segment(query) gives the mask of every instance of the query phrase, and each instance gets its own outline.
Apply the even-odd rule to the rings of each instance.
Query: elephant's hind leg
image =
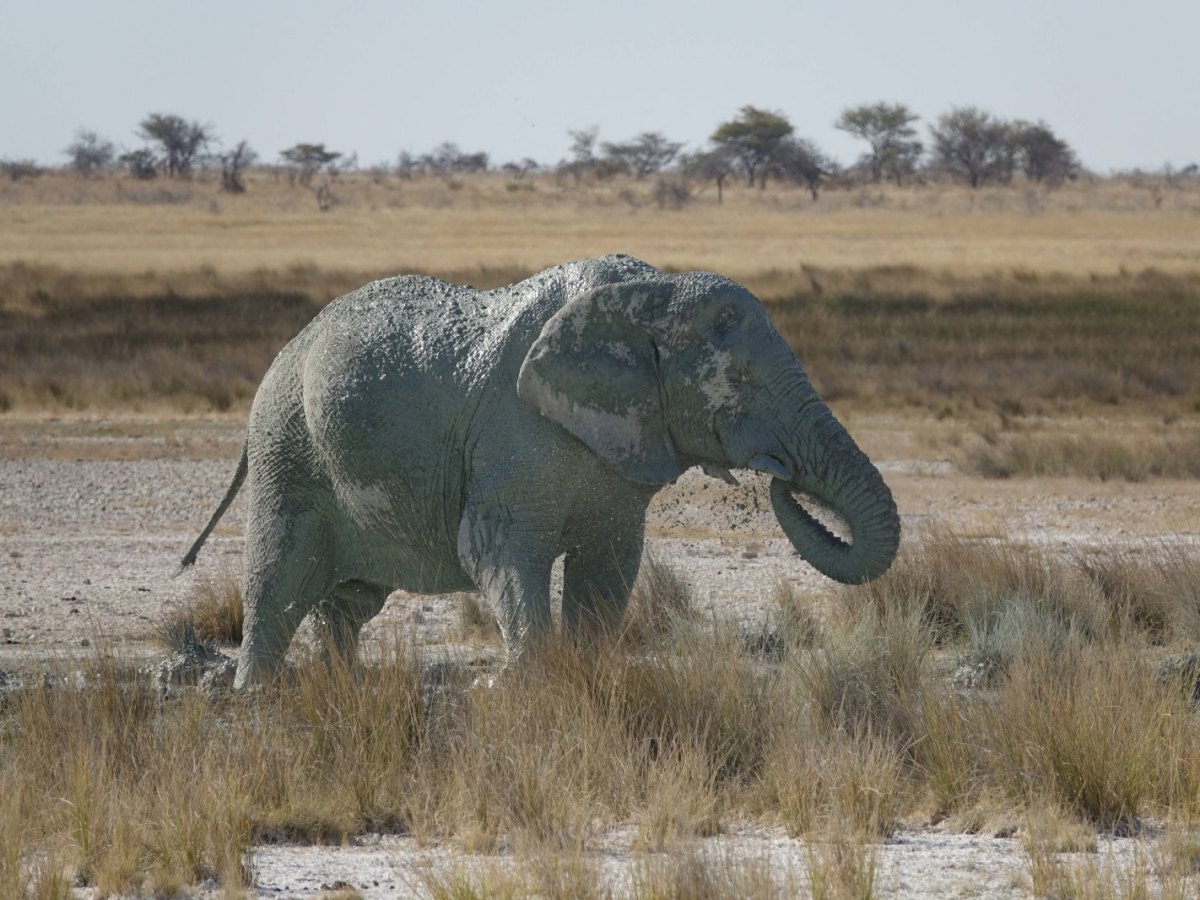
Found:
[[[332,663],[335,659],[348,665],[355,663],[361,629],[367,622],[381,611],[389,592],[382,587],[357,580],[340,583],[314,610],[316,628],[326,660]]]
[[[237,690],[269,681],[278,674],[291,641],[301,621],[333,588],[332,570],[321,520],[315,513],[293,517],[254,515],[254,505],[247,529],[245,611],[242,645],[235,682]]]

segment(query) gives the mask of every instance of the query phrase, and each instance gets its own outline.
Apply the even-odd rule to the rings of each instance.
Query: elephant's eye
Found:
[[[733,372],[732,382],[738,387],[744,387],[752,385],[756,380],[754,375],[748,366],[743,364],[736,366]]]

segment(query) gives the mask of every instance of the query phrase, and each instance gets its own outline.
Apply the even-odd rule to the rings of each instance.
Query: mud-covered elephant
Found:
[[[414,275],[374,282],[329,304],[274,360],[254,399],[240,462],[225,498],[183,561],[187,568],[248,475],[249,501],[245,545],[245,626],[235,685],[240,689],[275,673],[302,618],[313,611],[331,652],[354,653],[359,631],[395,589],[424,593],[479,589],[496,609],[511,661],[550,625],[551,565],[564,555],[563,624],[574,631],[618,623],[640,564],[646,508],[654,494],[692,465],[729,480],[731,467],[770,473],[773,510],[796,550],[828,577],[850,583],[872,579],[890,567],[901,531],[892,495],[878,472],[828,410],[756,298],[737,283],[709,273],[667,274],[634,258],[620,255],[566,263],[510,287],[484,292]],[[809,493],[840,513],[852,535],[847,543],[828,531],[797,503],[792,492]]]

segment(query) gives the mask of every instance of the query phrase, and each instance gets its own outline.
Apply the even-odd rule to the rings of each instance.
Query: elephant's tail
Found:
[[[232,481],[224,497],[204,529],[182,560],[179,570],[175,573],[176,577],[194,564],[201,548],[219,521],[232,503],[246,478],[248,467],[248,442],[244,440],[238,465]]]

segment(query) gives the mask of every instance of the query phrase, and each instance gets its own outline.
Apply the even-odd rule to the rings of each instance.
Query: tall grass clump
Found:
[[[310,667],[277,691],[215,706],[196,691],[164,699],[149,678],[103,654],[81,672],[63,671],[9,695],[5,704],[6,733],[0,747],[0,785],[22,784],[24,789],[5,793],[11,814],[4,827],[23,837],[27,855],[57,851],[77,881],[105,893],[171,893],[213,877],[233,889],[248,882],[251,842],[278,836],[311,840],[336,839],[370,828],[397,828],[404,805],[404,780],[418,749],[423,699],[419,670],[401,655],[384,660],[369,688],[358,683],[348,667]]]
[[[836,828],[828,834],[811,841],[806,848],[809,868],[809,886],[813,900],[870,900],[876,896],[877,857],[874,850],[860,833],[848,829]]]
[[[648,655],[629,652],[624,641],[605,639],[584,646],[554,638],[531,652],[519,667],[503,672],[492,690],[470,690],[444,727],[434,732],[421,781],[428,793],[420,802],[433,821],[475,847],[496,847],[515,835],[561,847],[582,846],[595,823],[636,819],[645,844],[659,847],[672,838],[714,832],[724,793],[752,779],[760,763],[770,685],[740,659],[738,636],[699,628]]]
[[[772,900],[795,897],[801,893],[796,871],[785,867],[773,866],[768,859],[739,859],[728,855],[710,854],[693,849],[682,853],[641,857],[632,868],[629,896],[641,900],[679,900],[683,898],[699,898],[703,900],[732,897],[745,898],[749,900]]]
[[[1029,654],[998,689],[995,704],[979,707],[981,729],[992,756],[991,774],[1010,797],[1031,805],[1044,801],[1071,811],[1102,829],[1130,829],[1145,815],[1169,810],[1189,816],[1194,814],[1198,768],[1196,741],[1200,731],[1181,691],[1158,678],[1142,657],[1110,645],[1073,649],[1058,653],[1039,651]]]
[[[893,832],[910,798],[908,779],[912,750],[920,734],[920,710],[929,686],[927,663],[932,641],[919,615],[893,608],[880,615],[868,604],[835,616],[814,646],[788,654],[782,666],[774,719],[763,767],[764,805],[775,812],[792,835],[815,834],[820,839],[856,845],[885,838]]]
[[[447,872],[431,867],[421,874],[421,885],[433,900],[514,900],[529,897],[568,897],[583,900],[604,900],[614,895],[606,888],[596,867],[580,853],[542,851],[525,855],[520,862],[493,862],[479,865],[457,864]]]
[[[1171,436],[1147,435],[1117,439],[1097,435],[1083,436],[1020,431],[996,435],[985,430],[980,439],[968,445],[964,452],[964,468],[967,472],[989,478],[1076,476],[1104,481],[1117,480],[1140,482],[1149,478],[1200,479],[1200,434]]]
[[[1117,626],[1121,610],[1106,601],[1102,591],[1082,568],[1042,547],[1017,543],[1003,538],[972,538],[936,526],[905,546],[889,572],[856,593],[879,614],[890,608],[903,609],[929,623],[938,642],[949,646],[968,638],[972,649],[1006,664],[1019,649],[1024,636],[1035,633],[1043,637],[1078,632],[1092,639],[1102,638]]]
[[[873,690],[852,704],[862,689],[832,692],[826,684],[856,685],[855,679],[831,677],[837,671],[860,673],[884,664],[903,628],[877,629],[875,639],[857,638],[877,655],[856,666],[819,664],[808,677],[819,710],[859,709],[876,712],[858,718],[879,735],[907,735],[910,771],[940,814],[962,812],[992,796],[1024,808],[1038,803],[1061,807],[1099,828],[1122,828],[1149,812],[1191,816],[1198,758],[1192,744],[1199,732],[1186,703],[1195,685],[1163,678],[1146,648],[1169,640],[1194,641],[1198,554],[1184,547],[1102,548],[1094,552],[1055,554],[1047,548],[994,539],[970,539],[936,528],[904,548],[891,572],[855,593],[872,612],[860,619],[881,621],[894,609],[931,626],[927,636],[938,641],[939,657],[958,665],[951,678],[945,662],[913,667],[916,701],[877,687],[900,681],[878,674],[860,680]],[[842,631],[842,641],[856,634],[853,626]]]
[[[673,628],[695,618],[694,601],[690,587],[683,577],[669,565],[648,552],[642,562],[637,579],[630,594],[629,604],[621,626],[624,638],[634,645],[646,645],[667,636]]]
[[[159,642],[169,649],[187,651],[194,642],[234,645],[241,643],[244,614],[241,571],[232,566],[224,566],[214,572],[205,572],[198,579],[180,604],[167,612],[156,628]]]
[[[1193,646],[1200,638],[1200,552],[1193,546],[1178,544],[1152,544],[1126,548],[1104,548],[1076,553],[1072,561],[1098,588],[1108,604],[1130,628],[1142,634],[1153,644],[1179,643]]]
[[[855,609],[845,608],[838,614],[845,619],[830,630],[823,643],[791,664],[800,689],[811,701],[820,722],[830,730],[874,736],[902,750],[912,745],[916,724],[913,718],[927,684],[927,662],[933,643],[920,608],[888,607],[881,611],[871,604],[861,604]]]
[[[215,746],[209,711],[197,700],[173,706],[165,718],[154,687],[121,667],[111,656],[99,655],[85,672],[65,672],[12,693],[6,707],[12,731],[0,749],[0,784],[20,777],[26,790],[16,793],[14,821],[23,824],[27,852],[57,854],[74,872],[75,880],[105,893],[166,891],[217,876],[233,886],[243,883],[242,857],[250,838],[245,809],[221,756],[231,748]]]
[[[26,850],[24,830],[25,824],[20,813],[25,804],[22,795],[24,790],[22,782],[15,777],[16,772],[7,772],[0,779],[0,896],[13,897],[23,896],[26,879],[26,874],[23,869]],[[11,736],[2,736],[0,740],[11,740]],[[0,716],[4,708],[0,707]]]

